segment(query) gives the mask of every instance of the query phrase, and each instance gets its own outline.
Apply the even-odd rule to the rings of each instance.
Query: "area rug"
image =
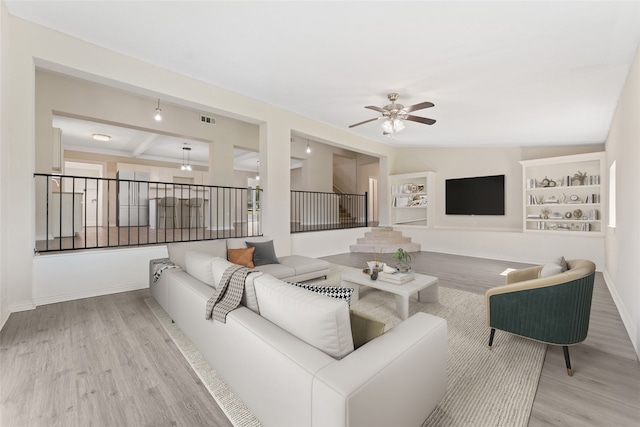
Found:
[[[546,351],[546,345],[507,334],[498,332],[491,352],[487,348],[489,330],[485,322],[484,296],[440,286],[438,303],[421,303],[414,298],[410,300],[409,315],[422,311],[447,319],[448,330],[448,389],[443,399],[421,427],[450,426],[527,426]],[[146,299],[147,303],[160,322],[233,424],[239,427],[261,426],[259,422],[233,392],[218,376],[206,360],[153,299]],[[386,323],[387,330],[401,322],[395,311],[395,298],[390,294],[370,288],[361,288],[359,301],[352,303],[352,308],[365,312]],[[339,285],[340,274],[354,269],[333,264],[328,279],[313,282],[324,285]]]

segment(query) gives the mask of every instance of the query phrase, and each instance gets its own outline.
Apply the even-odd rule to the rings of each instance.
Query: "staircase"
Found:
[[[369,253],[392,253],[401,248],[408,252],[418,252],[422,249],[420,244],[411,242],[411,238],[402,236],[402,232],[398,231],[394,231],[392,227],[373,227],[371,232],[366,232],[364,238],[358,238],[356,244],[350,246],[350,252]]]

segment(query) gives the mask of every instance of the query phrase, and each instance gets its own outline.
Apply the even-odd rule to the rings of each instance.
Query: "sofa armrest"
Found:
[[[539,274],[543,267],[542,265],[521,269],[509,272],[506,277],[506,284],[510,284],[527,280],[531,280],[539,277]]]
[[[443,397],[447,389],[447,325],[444,319],[424,313],[417,313],[381,336],[366,344],[339,361],[330,364],[319,371],[313,380],[312,426],[364,426],[419,425],[426,419]]]

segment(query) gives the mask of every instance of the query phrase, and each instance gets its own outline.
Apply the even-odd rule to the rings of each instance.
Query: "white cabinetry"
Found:
[[[390,209],[390,225],[409,225],[426,226],[430,223],[428,217],[432,217],[433,202],[432,197],[434,193],[432,190],[434,179],[434,172],[421,172],[406,174],[390,175],[389,179]]]
[[[596,152],[576,155],[523,161],[520,162],[523,167],[523,228],[524,232],[571,233],[603,235],[605,191],[604,152]]]

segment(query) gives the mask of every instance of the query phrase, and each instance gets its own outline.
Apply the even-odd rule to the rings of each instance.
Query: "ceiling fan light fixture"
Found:
[[[112,138],[108,135],[104,134],[93,133],[95,134],[92,134],[93,139],[98,141],[102,141],[106,142],[110,140]]]
[[[160,99],[158,99],[158,105],[157,103],[156,113],[154,117],[155,120],[159,122],[159,121],[163,120],[162,119],[160,104]]]

